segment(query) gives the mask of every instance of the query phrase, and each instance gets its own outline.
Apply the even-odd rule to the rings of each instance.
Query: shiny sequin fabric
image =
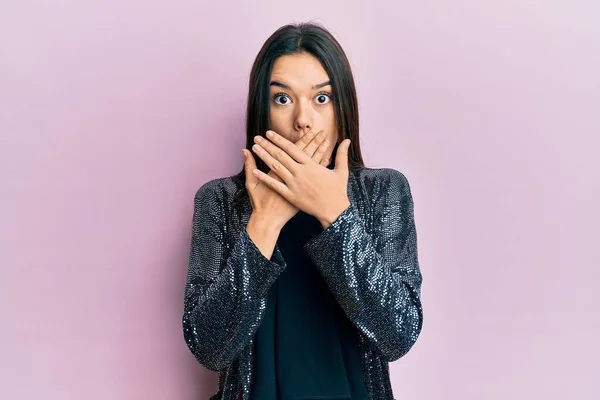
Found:
[[[422,278],[417,256],[417,240],[412,197],[408,181],[402,173],[390,168],[362,168],[350,171],[348,186],[350,205],[333,223],[307,243],[304,248],[319,270],[334,296],[356,328],[362,368],[370,398],[374,400],[393,400],[388,364],[406,354],[416,341],[422,329],[423,315],[420,297]],[[249,199],[239,207],[233,207],[233,196],[245,185],[238,175],[209,181],[198,190],[195,197],[191,248],[182,322],[185,341],[197,360],[207,368],[219,373],[217,393],[210,399],[235,400],[261,400],[252,398],[254,336],[264,314],[268,290],[287,265],[277,245],[271,259],[267,259],[257,248],[245,229],[252,210]]]

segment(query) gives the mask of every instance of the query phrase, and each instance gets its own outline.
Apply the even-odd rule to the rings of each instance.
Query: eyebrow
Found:
[[[287,85],[281,82],[277,81],[271,81],[270,86],[276,86],[280,87],[290,90],[292,89]],[[327,81],[313,86],[312,89],[317,89],[321,88],[325,86],[331,85],[331,81]]]

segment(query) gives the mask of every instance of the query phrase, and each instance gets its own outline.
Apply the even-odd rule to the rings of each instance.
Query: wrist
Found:
[[[317,218],[321,224],[324,229],[326,229],[346,210],[351,204],[347,198],[345,201],[329,208],[321,215]]]
[[[262,232],[268,234],[276,234],[278,235],[282,228],[281,224],[280,224],[273,220],[273,218],[265,214],[258,213],[253,211],[250,216],[248,223],[248,227],[256,231]]]

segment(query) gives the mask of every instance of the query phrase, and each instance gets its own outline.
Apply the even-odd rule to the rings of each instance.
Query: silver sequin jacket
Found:
[[[407,178],[400,172],[390,168],[362,168],[349,171],[348,196],[351,204],[333,223],[307,243],[304,248],[319,270],[337,300],[356,328],[366,386],[372,400],[393,400],[388,364],[406,354],[416,341],[422,329],[423,315],[420,297],[422,278],[418,262],[416,233],[411,192]],[[252,400],[253,360],[253,338],[265,312],[267,291],[287,265],[276,245],[271,260],[265,257],[249,237],[245,228],[252,210],[249,200],[240,207],[232,207],[233,195],[245,185],[235,176],[215,179],[204,184],[195,194],[192,236],[188,275],[184,294],[183,332],[186,343],[198,362],[219,374],[217,393],[210,399],[235,400]]]

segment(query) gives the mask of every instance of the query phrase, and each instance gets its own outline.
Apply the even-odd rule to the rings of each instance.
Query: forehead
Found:
[[[328,80],[329,77],[317,58],[309,54],[299,53],[300,54],[287,55],[278,57],[275,62],[271,74],[271,80],[277,80],[287,84],[293,88],[299,88],[310,87]]]

